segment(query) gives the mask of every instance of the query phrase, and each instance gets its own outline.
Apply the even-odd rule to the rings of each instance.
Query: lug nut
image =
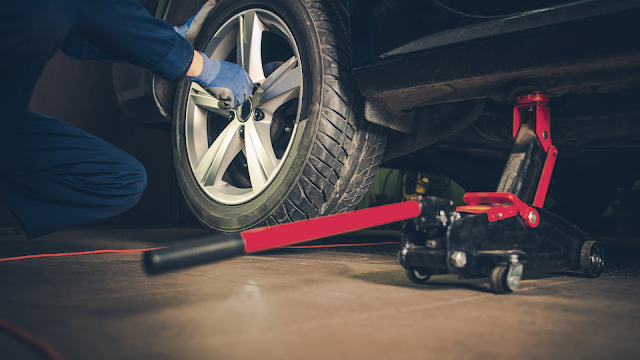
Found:
[[[459,251],[455,252],[451,255],[451,261],[454,266],[458,268],[463,268],[467,263],[467,258],[466,253]]]
[[[437,245],[439,245],[437,240],[427,240],[426,243],[426,247],[429,248],[436,249],[440,246]]]
[[[235,118],[235,114],[234,112],[230,112],[229,115],[229,121],[233,121]]]
[[[244,126],[241,126],[238,131],[238,136],[242,139],[244,140]]]
[[[255,121],[259,121],[263,119],[264,119],[264,114],[260,109],[256,109],[254,113],[254,119]]]

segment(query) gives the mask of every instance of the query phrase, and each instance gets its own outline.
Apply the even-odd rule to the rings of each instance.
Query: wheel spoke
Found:
[[[250,121],[246,123],[245,132],[245,140],[248,149],[248,144],[249,142],[256,152],[257,158],[260,166],[267,178],[271,176],[278,164],[278,160],[275,155],[271,141],[270,134],[270,118],[258,122]]]
[[[301,72],[298,66],[298,60],[294,57],[292,57],[282,65],[267,78],[252,98],[253,105],[269,113],[273,113],[281,104],[291,99],[299,96],[299,92],[302,82]]]
[[[199,107],[207,111],[213,112],[223,116],[228,117],[229,113],[229,109],[219,108],[219,100],[215,98],[203,89],[200,85],[193,83],[192,85],[192,89],[189,95],[192,102]]]
[[[262,32],[267,30],[259,19],[255,11],[249,11],[239,18],[239,25],[237,51],[238,64],[242,66],[249,75],[253,83],[262,81],[264,78],[262,59]]]
[[[268,186],[281,186],[274,184],[289,155],[298,136],[296,125],[299,119],[303,92],[302,65],[296,41],[284,20],[269,10],[251,6],[242,8],[226,20],[205,46],[203,52],[213,59],[222,60],[231,58],[245,70],[256,85],[255,93],[250,96],[251,104],[231,109],[216,99],[202,87],[194,83],[188,91],[185,124],[185,138],[188,161],[198,187],[209,198],[225,205],[237,205],[246,203],[263,193]],[[282,53],[288,53],[293,56],[283,63]],[[274,43],[264,43],[266,36],[274,38]],[[272,133],[278,137],[277,146],[272,143]],[[263,69],[263,61],[269,61],[267,70]],[[211,137],[219,133],[211,144]],[[297,107],[288,105],[297,101]],[[288,43],[291,53],[286,49]]]
[[[239,122],[233,121],[228,125],[209,148],[202,159],[199,163],[194,171],[194,175],[198,182],[205,186],[215,185],[219,183],[224,173],[235,156],[243,149],[244,142],[238,135]]]
[[[252,142],[246,142],[246,150],[247,164],[250,177],[251,184],[254,194],[259,193],[266,185],[267,179],[262,169],[258,155],[256,150],[254,147]]]

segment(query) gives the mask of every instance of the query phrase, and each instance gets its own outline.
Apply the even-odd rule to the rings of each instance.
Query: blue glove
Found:
[[[184,38],[188,30],[197,14],[189,18],[185,24],[179,27],[175,26],[173,28],[176,32]]]
[[[202,72],[196,77],[188,79],[199,84],[212,95],[219,100],[224,101],[227,106],[234,107],[246,101],[252,93],[253,83],[249,76],[241,66],[230,62],[210,59],[209,57],[201,53],[203,57],[203,67]]]
[[[174,26],[174,30],[180,35],[192,44],[199,32],[205,20],[217,2],[217,0],[208,0],[202,7],[197,14],[188,19],[186,23],[179,27]]]

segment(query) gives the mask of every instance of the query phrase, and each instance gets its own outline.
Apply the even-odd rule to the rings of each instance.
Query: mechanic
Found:
[[[173,28],[167,23],[150,15],[143,6],[132,0],[4,0],[0,5],[0,107],[2,111],[0,127],[0,195],[19,221],[29,239],[71,226],[114,216],[128,210],[137,203],[147,183],[146,170],[135,158],[108,143],[58,120],[26,110],[35,84],[48,60],[60,49],[71,58],[90,60],[125,61],[145,68],[167,80],[179,80],[186,77],[202,86],[215,97],[231,106],[244,102],[251,93],[253,84],[241,66],[227,62],[214,60],[198,52],[183,37],[192,25],[193,18],[179,28]]]

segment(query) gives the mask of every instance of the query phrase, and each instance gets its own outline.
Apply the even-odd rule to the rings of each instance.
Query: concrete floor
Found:
[[[640,241],[613,241],[603,238],[609,269],[600,279],[586,279],[575,273],[549,274],[526,279],[515,294],[499,296],[492,294],[485,280],[461,281],[444,274],[421,286],[409,282],[394,256],[329,251],[289,250],[244,257],[151,278],[142,272],[139,254],[96,255],[0,262],[0,316],[51,343],[67,359],[472,359],[640,359],[640,263],[635,260],[640,252]],[[23,235],[0,236],[0,257],[30,254],[106,249],[132,249],[166,245],[175,240],[204,233],[200,229],[74,229],[27,242]],[[0,359],[39,359],[43,358],[0,330]]]

